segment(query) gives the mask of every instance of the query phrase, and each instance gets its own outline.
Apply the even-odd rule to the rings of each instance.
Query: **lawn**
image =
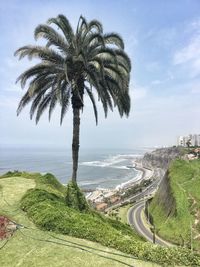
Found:
[[[4,267],[15,266],[54,266],[140,266],[159,266],[150,262],[153,262],[167,266],[183,265],[192,266],[200,266],[200,257],[185,249],[173,248],[165,248],[160,246],[156,246],[142,240],[129,226],[118,221],[106,217],[89,208],[80,212],[79,210],[67,206],[65,202],[66,188],[58,182],[54,176],[50,174],[42,175],[38,174],[18,173],[10,173],[0,178],[0,191],[2,195],[0,205],[0,214],[9,216],[9,218],[27,227],[18,230],[5,246],[0,249],[0,259]],[[3,246],[3,240],[0,245]]]
[[[129,204],[124,206],[123,206],[119,208],[118,209],[118,216],[120,219],[120,221],[126,224],[127,224],[127,215],[129,208],[130,210],[131,205]]]
[[[128,254],[124,254],[116,250],[108,248],[96,243],[81,239],[79,239],[68,236],[40,230],[28,219],[26,215],[19,207],[21,198],[28,189],[35,187],[36,183],[33,179],[28,179],[21,177],[12,177],[8,178],[0,179],[1,198],[0,199],[0,214],[5,215],[15,221],[28,227],[28,229],[21,229],[16,231],[5,246],[0,251],[0,258],[1,266],[6,267],[26,267],[33,266],[42,267],[47,266],[51,267],[68,266],[85,266],[90,267],[97,266],[101,267],[108,266],[142,266],[147,267],[160,266],[155,264],[128,258]],[[0,241],[0,246],[4,245],[5,241]],[[124,255],[124,256],[115,255],[112,253]]]

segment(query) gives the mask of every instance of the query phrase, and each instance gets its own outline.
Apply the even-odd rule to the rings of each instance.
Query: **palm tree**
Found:
[[[28,87],[18,106],[17,116],[29,102],[32,102],[30,109],[30,119],[35,115],[36,124],[45,110],[48,109],[49,115],[49,121],[54,108],[58,102],[61,107],[60,123],[62,124],[63,119],[71,103],[73,113],[73,129],[72,152],[73,166],[72,181],[76,182],[78,164],[79,144],[80,112],[84,106],[84,94],[88,95],[93,105],[94,113],[97,125],[98,119],[97,107],[95,100],[94,91],[102,103],[106,118],[109,109],[112,110],[116,106],[121,117],[124,115],[128,116],[130,109],[129,84],[131,65],[130,59],[124,51],[124,44],[122,39],[118,34],[114,33],[104,34],[102,24],[96,20],[87,21],[84,17],[80,16],[75,33],[67,18],[63,15],[59,15],[55,18],[48,19],[47,24],[42,24],[36,27],[34,35],[36,40],[42,36],[46,41],[45,46],[28,45],[18,49],[15,53],[21,59],[27,56],[30,60],[33,58],[39,58],[40,62],[27,70],[18,77],[17,82],[20,81],[22,89],[26,84],[29,79]],[[56,31],[50,24],[56,26],[59,31]]]

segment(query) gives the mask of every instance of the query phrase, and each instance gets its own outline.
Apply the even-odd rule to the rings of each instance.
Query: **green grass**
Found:
[[[150,206],[150,213],[153,215],[154,223],[159,230],[159,235],[170,241],[190,247],[191,241],[191,223],[193,228],[192,232],[193,236],[200,234],[200,229],[195,224],[195,216],[200,210],[200,161],[196,160],[188,162],[181,160],[175,160],[172,164],[169,170],[170,184],[171,191],[175,200],[176,206],[176,211],[174,215],[167,217],[165,210],[157,201],[158,195],[155,197]],[[196,249],[200,250],[200,239],[194,240],[193,238],[193,244]],[[196,215],[199,219],[200,221],[200,216]]]
[[[129,223],[127,221],[127,215],[128,211],[131,206],[130,204],[123,206],[118,208],[118,217],[119,217],[121,222],[125,224]]]
[[[40,267],[47,266],[51,267],[76,266],[91,267],[95,266],[100,267],[109,266],[114,267],[127,266],[123,264],[142,267],[155,267],[159,265],[129,258],[118,255],[113,255],[113,253],[129,256],[116,250],[108,248],[96,243],[86,240],[76,238],[60,234],[45,231],[38,229],[35,225],[20,208],[20,201],[21,199],[28,189],[32,189],[37,185],[42,187],[39,181],[35,182],[35,180],[26,178],[13,176],[12,178],[0,179],[0,214],[6,216],[15,221],[28,227],[28,229],[24,229],[18,230],[8,242],[0,251],[0,262],[2,267],[24,267],[35,266]],[[4,243],[6,241],[0,241],[0,248]],[[89,251],[84,251],[79,248],[81,248]]]
[[[21,250],[21,257],[25,256],[26,265],[24,261],[17,266],[30,266],[33,260],[29,255],[33,252],[34,255],[39,255],[41,246],[44,254],[44,259],[40,256],[35,261],[37,266],[67,266],[63,259],[66,257],[68,266],[95,266],[122,266],[120,262],[104,263],[109,260],[96,255],[84,252],[77,251],[78,249],[73,248],[73,254],[69,251],[65,241],[58,241],[63,244],[55,244],[58,237],[70,241],[77,237],[80,244],[91,244],[95,248],[104,246],[120,250],[120,253],[125,253],[142,260],[152,261],[169,266],[177,264],[191,266],[192,263],[195,266],[200,266],[200,257],[190,253],[187,249],[171,248],[164,248],[159,246],[155,246],[141,240],[127,225],[108,218],[90,209],[87,209],[81,212],[76,209],[66,206],[65,199],[65,192],[66,188],[63,186],[52,176],[48,179],[49,175],[17,173],[18,177],[13,176],[17,174],[11,174],[11,178],[0,179],[0,184],[2,187],[3,195],[7,202],[3,198],[2,211],[6,212],[6,208],[10,210],[9,217],[16,221],[36,230],[28,229],[19,231],[8,243],[5,248],[1,249],[10,257],[4,257],[4,266],[11,266],[10,256],[17,261],[22,261],[19,255]],[[133,265],[133,259],[123,258],[123,262],[127,261]],[[75,257],[78,263],[74,263],[69,259]],[[66,255],[61,257],[61,261],[56,257],[63,253]],[[8,183],[13,183],[12,190],[9,189]],[[9,246],[16,242],[12,250],[9,250]],[[8,198],[10,201],[8,207],[5,208],[5,204],[8,204]],[[23,212],[19,209],[19,205],[25,211]],[[18,201],[13,199],[18,195]],[[146,266],[153,266],[149,263],[146,263]],[[92,243],[90,241],[98,242],[100,244]],[[53,261],[55,256],[56,261],[56,265]],[[94,256],[94,261],[89,259]],[[51,232],[55,237],[51,237]],[[94,263],[96,260],[99,265]],[[18,190],[18,186],[22,188]],[[141,266],[145,266],[143,262]],[[43,240],[38,240],[38,237]],[[26,244],[25,239],[28,239]],[[62,252],[59,251],[62,247]],[[48,242],[50,238],[51,242]]]

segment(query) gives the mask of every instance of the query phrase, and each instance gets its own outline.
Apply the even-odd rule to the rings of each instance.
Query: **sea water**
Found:
[[[139,149],[128,149],[124,150],[120,149],[80,149],[78,175],[78,182],[81,187],[86,189],[105,188],[114,188],[118,185],[125,183],[130,180],[137,179],[138,172],[133,168],[129,168],[132,166],[135,159],[143,156],[145,152],[150,150],[141,148]],[[31,172],[50,173],[54,174],[61,183],[66,184],[71,178],[72,169],[71,150],[62,148],[52,148],[10,147],[0,147],[0,174],[15,170]]]

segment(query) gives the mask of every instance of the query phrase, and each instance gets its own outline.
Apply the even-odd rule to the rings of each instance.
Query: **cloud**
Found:
[[[198,19],[193,20],[188,26],[186,30],[189,32],[193,31],[197,31],[200,32],[200,18],[196,18]]]
[[[196,58],[200,58],[200,35],[198,34],[192,38],[191,39],[187,45],[175,53],[174,58],[174,64],[176,65],[186,63],[189,61],[194,60],[195,62]]]
[[[162,48],[167,48],[173,44],[175,39],[176,39],[177,33],[177,29],[174,27],[167,27],[163,28],[153,28],[146,32],[144,36],[144,40],[147,41],[152,40],[156,45],[158,47],[162,46]]]
[[[154,72],[159,71],[160,67],[160,63],[156,61],[151,61],[153,62],[146,62],[145,67],[148,72]]]
[[[167,74],[167,77],[164,79],[163,80],[159,79],[154,80],[150,83],[153,85],[158,85],[163,84],[170,81],[174,80],[174,76],[171,72],[170,70]]]
[[[18,97],[10,96],[0,95],[0,107],[3,108],[15,109],[16,110],[18,105],[19,99]]]
[[[190,84],[186,87],[188,88],[188,92],[189,92],[194,95],[194,94],[197,95],[195,94],[200,94],[200,82],[198,82]]]
[[[127,37],[127,42],[126,47],[127,51],[132,51],[133,48],[138,45],[138,40],[136,36],[137,36],[137,32],[135,30],[134,34],[129,35],[128,39]]]
[[[180,65],[183,69],[183,70],[188,72],[190,77],[193,78],[200,75],[200,28],[199,30],[200,24],[200,20],[199,18],[196,22],[194,21],[190,24],[185,32],[185,36],[187,36],[188,41],[183,47],[176,51],[173,57],[173,63],[175,66]]]
[[[145,98],[147,96],[148,90],[146,87],[139,86],[135,86],[131,84],[130,88],[131,88],[130,92],[130,96],[133,101]]]
[[[163,81],[159,80],[154,80],[150,83],[153,85],[158,85],[163,83]]]

